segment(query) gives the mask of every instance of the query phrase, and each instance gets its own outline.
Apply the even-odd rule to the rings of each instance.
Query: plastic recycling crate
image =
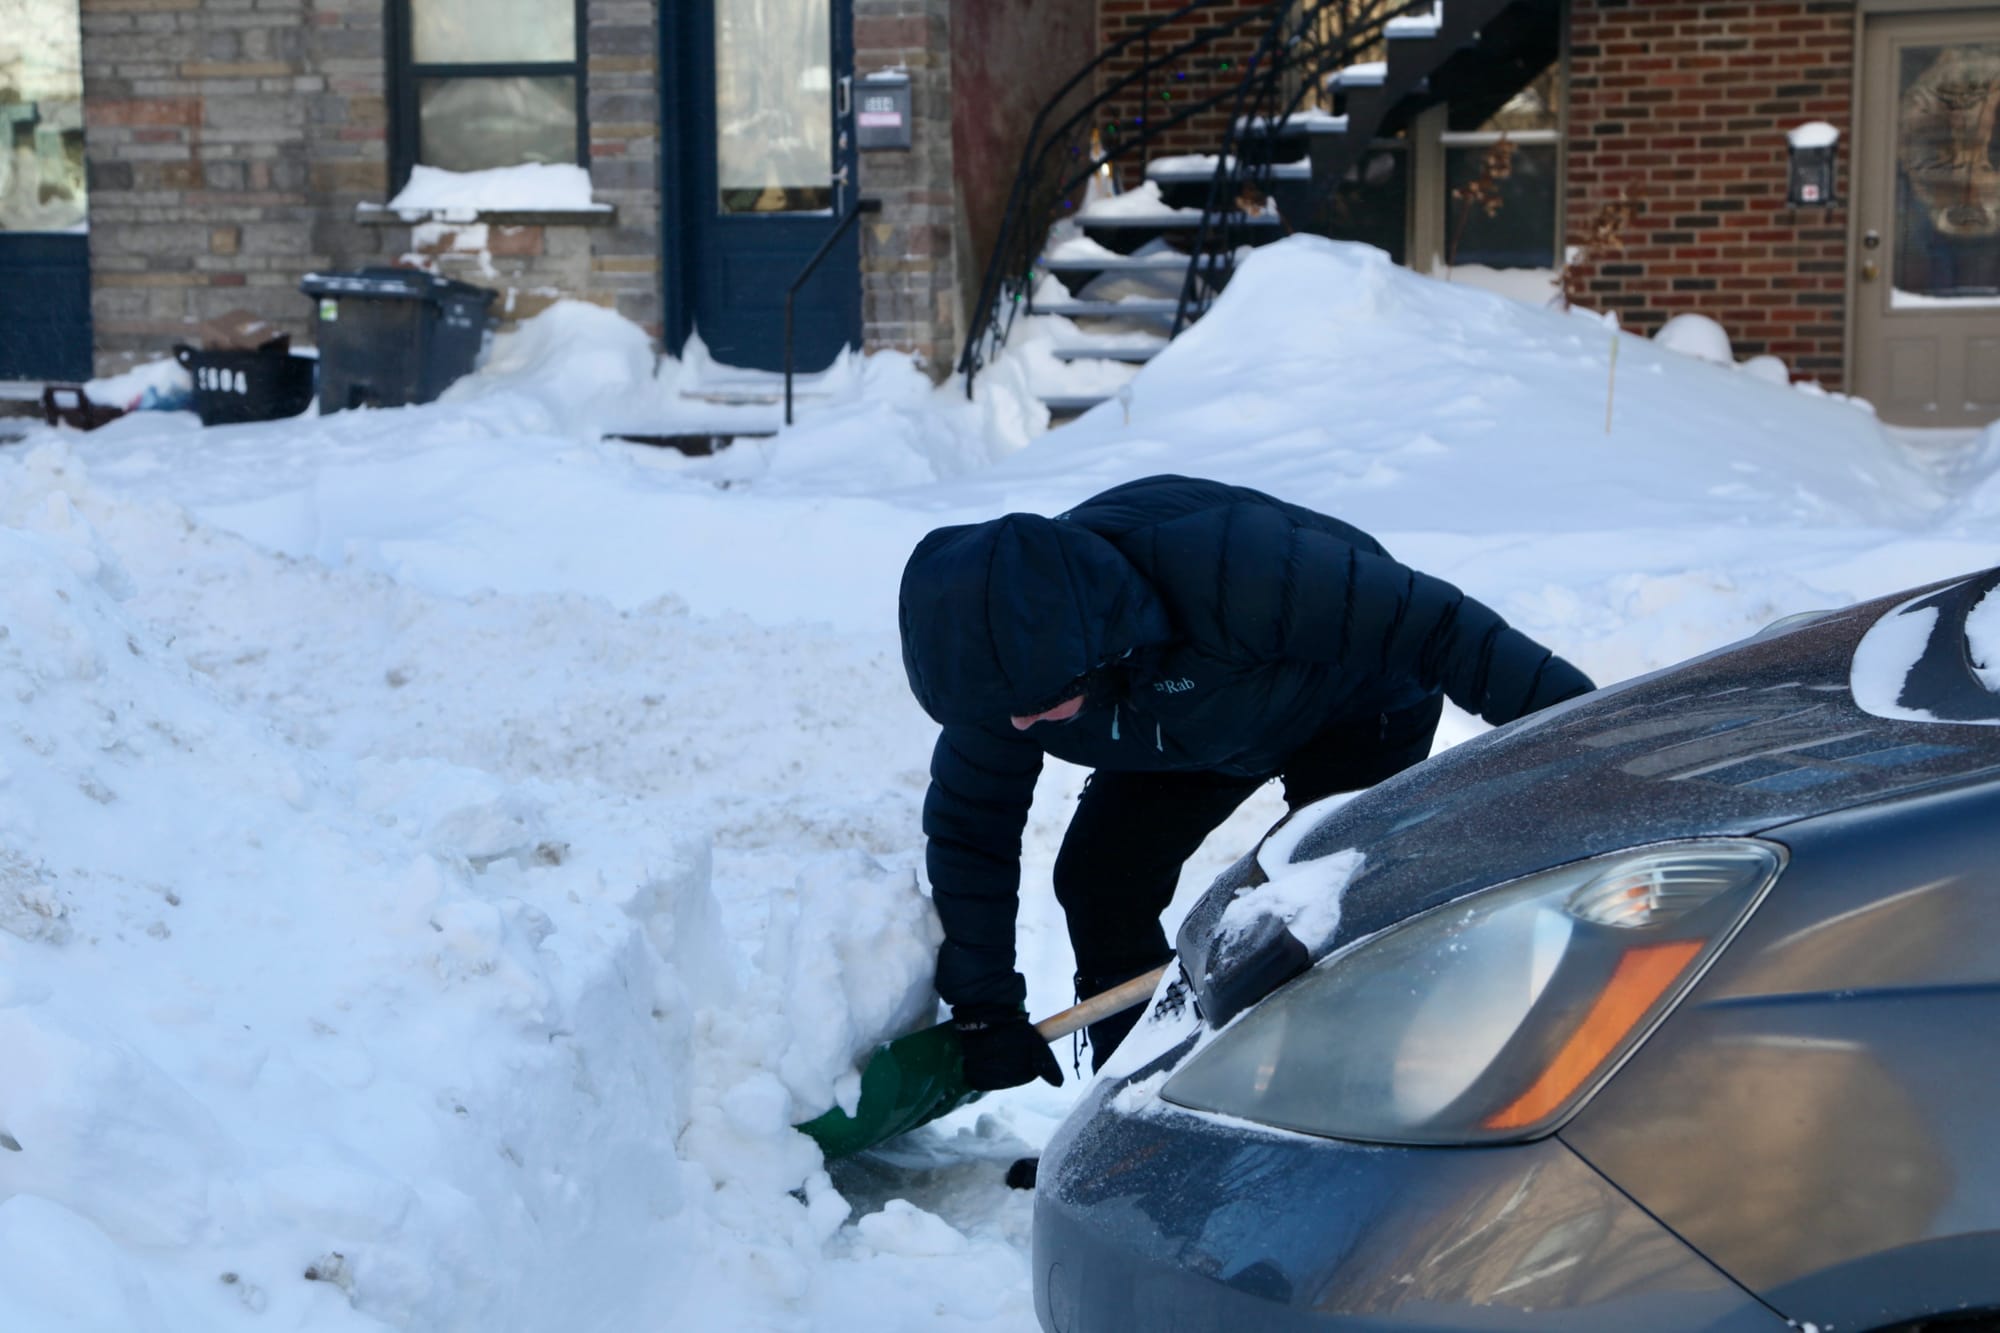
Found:
[[[315,358],[291,354],[284,339],[254,350],[207,348],[176,345],[173,355],[193,379],[193,406],[204,426],[264,421],[299,415],[312,404],[317,366]]]
[[[319,402],[322,415],[353,407],[407,405],[433,401],[453,382],[474,369],[493,328],[488,310],[497,295],[494,291],[414,269],[376,267],[345,273],[308,274],[300,289],[315,300],[315,333],[320,356]]]

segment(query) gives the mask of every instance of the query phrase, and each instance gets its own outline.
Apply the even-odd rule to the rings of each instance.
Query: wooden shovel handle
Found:
[[[1035,1025],[1036,1030],[1047,1042],[1053,1042],[1105,1017],[1124,1011],[1149,999],[1171,962],[1091,997],[1046,1018]]]

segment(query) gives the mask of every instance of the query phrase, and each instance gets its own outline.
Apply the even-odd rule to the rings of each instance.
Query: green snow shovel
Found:
[[[965,1086],[960,1042],[949,1021],[879,1044],[863,1069],[859,1100],[852,1116],[836,1108],[795,1127],[815,1139],[828,1159],[844,1157],[894,1138],[979,1098],[983,1093]],[[1169,964],[1123,983],[1044,1019],[1034,1027],[1045,1041],[1053,1042],[1087,1025],[1148,1000]]]

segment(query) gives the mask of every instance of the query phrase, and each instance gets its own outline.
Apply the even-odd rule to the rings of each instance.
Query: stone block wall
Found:
[[[659,0],[590,0],[584,34],[590,165],[594,201],[613,206],[613,214],[593,221],[533,212],[491,214],[466,224],[444,218],[411,225],[395,218],[377,218],[376,225],[407,259],[449,277],[500,290],[494,309],[507,323],[534,316],[558,299],[581,299],[612,309],[646,328],[657,343],[663,332],[659,76]]]
[[[916,353],[934,376],[942,378],[954,366],[963,334],[958,284],[978,281],[970,264],[961,264],[952,131],[951,0],[854,0],[854,32],[856,80],[878,70],[901,69],[911,78],[913,149],[860,152],[861,194],[883,201],[881,213],[859,219],[864,345],[869,350],[887,348]]]
[[[555,219],[484,219],[472,226],[416,225],[365,211],[388,200],[388,72],[383,0],[82,0],[86,149],[90,172],[92,296],[99,373],[113,373],[188,340],[199,322],[236,308],[249,309],[306,340],[311,306],[297,286],[307,272],[411,261],[503,291],[500,308],[530,314],[561,293],[612,306],[658,333],[660,322],[656,47],[654,0],[591,0],[586,51],[593,182],[597,198],[616,207],[615,222],[585,227]]]
[[[311,306],[297,288],[302,273],[335,262],[336,252],[359,262],[381,262],[380,238],[347,222],[356,202],[381,199],[385,176],[380,0],[82,0],[86,151],[90,176],[92,303],[100,374],[163,355],[204,319],[244,307],[303,335]]]
[[[1697,311],[1727,328],[1739,357],[1768,353],[1785,359],[1796,374],[1843,388],[1848,164],[1854,130],[1850,122],[1855,65],[1853,0],[1736,0],[1678,4],[1665,0],[1573,0],[1565,223],[1568,242],[1577,245],[1605,206],[1627,195],[1636,200],[1637,216],[1624,232],[1622,250],[1595,255],[1584,274],[1582,302],[1618,313],[1626,327],[1648,336],[1676,313]],[[1792,208],[1787,202],[1787,129],[1819,119],[1841,130],[1833,207]]]

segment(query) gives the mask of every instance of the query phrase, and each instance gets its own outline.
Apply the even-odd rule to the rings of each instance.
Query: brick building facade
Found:
[[[1263,0],[1230,0],[1176,20],[1148,33],[1143,30],[1184,5],[1163,0],[1103,0],[1100,9],[1101,43],[1105,49],[1129,41],[1122,52],[1105,62],[1102,77],[1107,86],[1131,79],[1107,108],[1105,133],[1128,132],[1149,117],[1169,118],[1176,114],[1178,105],[1221,98],[1210,108],[1161,133],[1152,154],[1212,154],[1223,137],[1233,106],[1227,95],[1238,81],[1241,68],[1256,54],[1268,24],[1257,19],[1268,7]],[[1233,27],[1231,32],[1202,43],[1196,52],[1156,75],[1141,75],[1145,67],[1207,31]],[[1121,164],[1127,186],[1137,183],[1144,164],[1130,160]]]
[[[247,308],[304,337],[310,312],[297,284],[310,271],[418,261],[501,292],[497,308],[518,319],[539,311],[559,294],[599,303],[659,330],[657,37],[651,0],[591,0],[586,47],[593,194],[613,210],[604,216],[487,215],[470,224],[413,220],[383,210],[389,192],[387,74],[382,0],[82,0],[86,113],[91,173],[93,312],[100,372],[114,371],[188,337],[193,325],[232,309]]]
[[[584,38],[592,195],[610,210],[586,214],[490,212],[471,221],[389,212],[389,99],[383,0],[81,0],[91,190],[93,314],[100,373],[156,356],[205,319],[245,307],[304,337],[310,310],[297,285],[307,271],[414,262],[500,292],[496,307],[509,320],[531,317],[560,296],[603,304],[662,336],[661,7],[655,0],[589,0]],[[860,229],[865,345],[916,351],[937,367],[951,364],[960,334],[950,103],[949,0],[855,0],[856,67],[907,69],[913,82],[915,149],[862,155],[862,187],[885,206]]]
[[[1648,336],[1678,312],[1700,312],[1725,325],[1740,356],[1768,353],[1783,358],[1798,375],[1843,388],[1846,370],[1844,317],[1848,237],[1846,159],[1852,148],[1856,37],[1854,0],[1735,0],[1695,3],[1572,0],[1570,36],[1565,231],[1577,245],[1607,207],[1628,199],[1635,207],[1619,248],[1599,247],[1582,288],[1585,304],[1617,312],[1625,327]],[[1787,195],[1787,129],[1816,120],[1840,129],[1833,206],[1792,206]]]
[[[57,114],[0,104],[16,136],[32,129],[52,171],[82,138],[90,226],[46,242],[71,248],[60,286],[100,374],[161,355],[212,316],[245,307],[304,337],[312,307],[298,287],[307,272],[411,262],[499,290],[502,316],[518,320],[565,296],[609,307],[649,330],[669,353],[746,291],[774,327],[787,278],[814,247],[721,255],[698,235],[718,200],[697,162],[718,125],[715,95],[697,86],[731,0],[583,0],[577,5],[574,118],[590,185],[590,207],[429,217],[386,208],[410,157],[412,89],[425,76],[401,45],[410,15],[432,5],[465,16],[475,0],[30,0],[81,28],[80,89]],[[2000,61],[2000,0],[1567,0],[1442,0],[1471,5],[1495,28],[1522,15],[1560,36],[1507,78],[1532,79],[1559,44],[1564,56],[1532,133],[1442,104],[1397,118],[1367,149],[1368,229],[1353,231],[1428,271],[1450,260],[1449,184],[1496,134],[1513,134],[1548,188],[1533,204],[1545,230],[1493,249],[1517,255],[1584,245],[1612,205],[1632,208],[1613,246],[1592,244],[1575,294],[1643,335],[1690,310],[1721,321],[1741,355],[1775,354],[1799,376],[1868,396],[1894,420],[1979,422],[2000,413],[2000,312],[2000,244],[1952,213],[1978,210],[1979,180],[1918,178],[1906,166],[1913,136],[1954,134],[1903,112],[1967,62]],[[835,245],[837,328],[866,347],[914,351],[942,375],[961,347],[1029,127],[1051,95],[1101,51],[1181,8],[1177,0],[827,0],[834,59],[817,54],[812,94],[842,108],[873,72],[908,80],[910,146],[837,150],[832,200],[871,197],[882,204]],[[1157,72],[1094,113],[1111,136],[1229,88],[1264,31],[1262,0],[1219,0],[1104,64],[1098,86],[1201,31],[1244,19],[1237,33]],[[1818,121],[1839,132],[1830,202],[1795,206],[1787,189],[1787,130]],[[1149,156],[1214,152],[1232,104],[1220,104],[1149,146]],[[54,302],[19,301],[13,349],[48,341]],[[44,262],[0,225],[0,280]],[[732,49],[756,62],[770,37],[753,26]],[[780,209],[802,225],[840,211],[793,202]],[[751,275],[743,291],[718,285],[723,271]],[[1985,160],[1947,145],[1939,160]]]

